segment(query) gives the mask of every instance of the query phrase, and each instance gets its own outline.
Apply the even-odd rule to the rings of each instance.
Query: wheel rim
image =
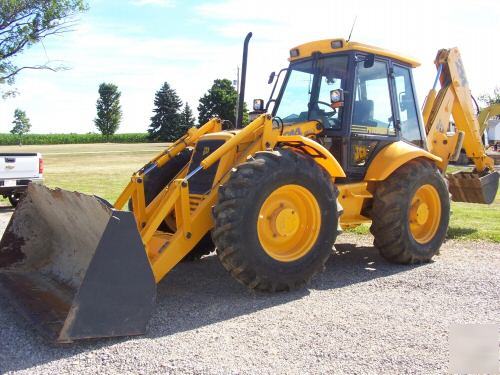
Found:
[[[315,196],[307,189],[298,185],[284,185],[271,193],[261,206],[257,222],[257,229],[259,241],[267,254],[278,261],[289,262],[302,258],[310,252],[318,237],[321,225],[321,212]]]
[[[414,239],[419,243],[424,244],[430,242],[434,237],[439,227],[441,216],[441,204],[439,195],[436,189],[431,185],[427,184],[422,186],[416,191],[411,203],[409,214],[410,230]]]

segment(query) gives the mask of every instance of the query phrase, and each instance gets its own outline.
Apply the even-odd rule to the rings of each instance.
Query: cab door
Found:
[[[362,62],[357,63],[352,96],[352,111],[348,155],[348,174],[350,180],[362,180],[370,161],[378,150],[399,139],[399,121],[394,108],[395,99],[391,80],[389,61],[376,58],[372,66],[367,66]]]

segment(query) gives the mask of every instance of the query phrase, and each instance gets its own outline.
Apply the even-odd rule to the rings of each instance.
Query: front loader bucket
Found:
[[[475,172],[466,172],[460,171],[446,175],[449,182],[449,190],[452,196],[452,200],[458,202],[464,202],[490,204],[494,201],[498,190],[499,182],[499,174],[497,171],[484,174],[479,174]]]
[[[0,242],[0,290],[27,319],[48,339],[60,343],[67,343],[79,339],[143,334],[152,312],[156,291],[155,281],[132,213],[112,209],[96,197],[62,190],[51,190],[40,185],[30,184],[25,196],[18,205]]]

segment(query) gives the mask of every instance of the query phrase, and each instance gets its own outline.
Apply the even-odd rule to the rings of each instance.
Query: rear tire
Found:
[[[391,262],[401,264],[408,264],[429,262],[438,252],[445,238],[449,222],[450,210],[450,203],[448,190],[444,179],[432,162],[422,159],[417,159],[409,162],[398,169],[387,179],[381,182],[375,192],[372,213],[372,224],[370,230],[374,237],[374,246],[378,248],[382,257]]]
[[[325,263],[332,252],[332,248],[336,238],[338,218],[336,199],[338,194],[330,176],[311,157],[286,149],[275,152],[259,152],[253,159],[238,166],[232,173],[226,184],[219,188],[218,201],[214,209],[215,224],[212,235],[217,248],[217,254],[222,264],[234,278],[251,289],[267,291],[278,291],[295,289],[303,286],[316,274],[324,269]],[[275,229],[266,231],[267,226]]]
[[[13,193],[8,196],[8,199],[10,203],[13,207],[17,207],[17,206],[19,202],[21,197],[21,193]]]

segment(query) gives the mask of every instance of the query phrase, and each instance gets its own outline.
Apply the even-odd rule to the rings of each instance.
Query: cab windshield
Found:
[[[289,124],[313,120],[320,120],[325,128],[334,129],[340,129],[342,117],[343,108],[332,109],[330,105],[330,91],[341,88],[345,89],[347,73],[348,56],[332,56],[330,57],[315,58],[308,60],[295,63],[290,66],[285,86],[282,90],[281,99],[277,110],[275,116],[279,117],[285,124]]]

